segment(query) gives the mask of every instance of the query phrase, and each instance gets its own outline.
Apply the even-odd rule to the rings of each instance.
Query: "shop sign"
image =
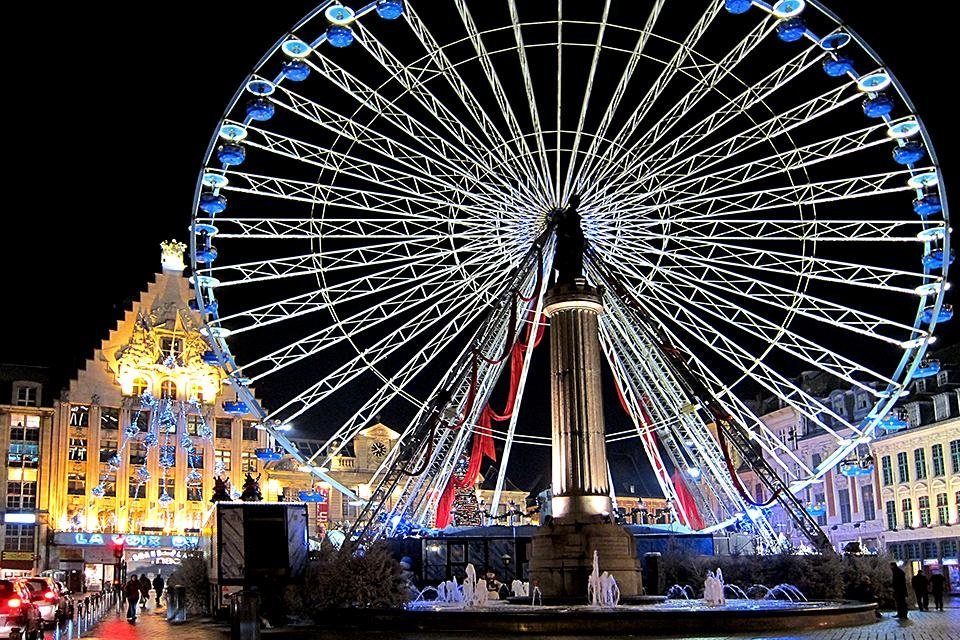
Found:
[[[127,549],[140,548],[167,548],[182,549],[195,547],[199,544],[200,538],[196,536],[177,536],[159,535],[121,534],[77,533],[59,532],[54,534],[54,543],[58,545],[73,545],[87,547],[111,546],[124,543]]]
[[[164,549],[154,549],[136,552],[131,555],[130,561],[140,563],[150,563],[160,565],[180,565],[184,555],[184,551],[180,549],[172,549],[166,548]]]
[[[34,553],[29,551],[2,551],[2,560],[19,561],[30,561],[34,560]]]

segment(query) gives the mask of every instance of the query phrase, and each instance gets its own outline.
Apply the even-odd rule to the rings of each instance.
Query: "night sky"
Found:
[[[284,2],[219,2],[163,3],[150,10],[145,6],[64,3],[56,9],[38,2],[21,7],[27,14],[18,24],[19,63],[8,66],[6,162],[16,167],[8,178],[6,216],[7,300],[0,362],[44,364],[69,371],[92,350],[119,315],[126,299],[137,294],[159,266],[159,241],[169,238],[185,240],[194,185],[208,140],[230,96],[266,49],[316,3],[309,0],[288,0]],[[947,177],[955,164],[950,109],[944,87],[945,58],[939,54],[953,35],[952,22],[928,13],[910,14],[910,4],[901,3],[902,13],[876,9],[877,3],[837,2],[829,4],[878,51],[905,86],[932,135]],[[956,326],[943,331],[945,341],[956,340]]]

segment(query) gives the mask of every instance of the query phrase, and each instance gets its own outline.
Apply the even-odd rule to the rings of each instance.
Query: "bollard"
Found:
[[[258,609],[259,596],[255,593],[248,591],[242,591],[232,595],[231,610],[232,614],[231,627],[231,640],[260,640],[260,629]]]
[[[175,590],[168,586],[167,591],[167,604],[166,621],[172,621],[176,614],[176,609],[177,607]]]
[[[177,585],[174,589],[176,593],[177,606],[175,616],[173,622],[176,623],[182,623],[187,621],[187,607],[186,588],[181,585]]]
[[[661,554],[658,552],[649,552],[644,554],[644,565],[643,572],[645,591],[645,595],[659,595],[663,592],[661,565]]]

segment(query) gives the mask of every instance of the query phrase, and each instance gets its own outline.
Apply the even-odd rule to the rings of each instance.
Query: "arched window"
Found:
[[[141,396],[147,391],[149,387],[149,383],[147,379],[143,377],[138,377],[133,380],[132,388],[132,392],[134,396]]]
[[[174,381],[168,379],[162,381],[160,391],[161,398],[165,399],[176,400],[177,398],[177,387]]]
[[[204,389],[202,385],[196,383],[191,385],[190,400],[195,400],[200,403],[202,403],[205,401],[204,394]]]

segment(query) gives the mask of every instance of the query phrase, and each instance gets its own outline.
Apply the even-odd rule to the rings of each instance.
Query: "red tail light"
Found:
[[[7,606],[11,609],[15,609],[21,607],[22,603],[19,598],[10,598],[7,602]]]
[[[51,590],[48,590],[43,594],[45,599],[49,600],[53,600],[57,597],[55,593]]]

